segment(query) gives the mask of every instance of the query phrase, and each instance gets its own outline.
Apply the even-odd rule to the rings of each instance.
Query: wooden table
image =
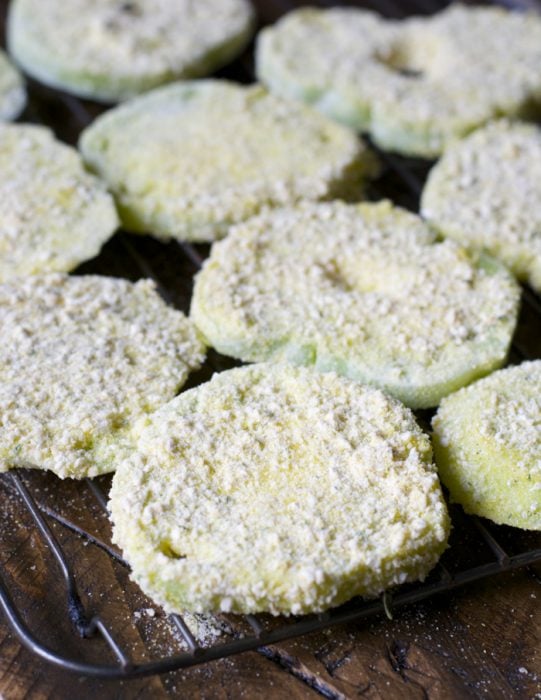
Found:
[[[26,698],[83,699],[196,697],[211,698],[385,698],[541,698],[541,567],[534,566],[474,584],[399,612],[392,621],[380,617],[369,623],[353,623],[167,675],[128,681],[104,681],[73,675],[46,663],[22,647],[4,618],[0,617],[0,695],[9,700]],[[26,473],[24,477],[73,567],[84,606],[113,624],[118,638],[134,658],[142,660],[180,650],[180,642],[162,613],[129,580],[127,570],[93,542],[110,543],[110,524],[87,484],[61,482],[48,474]],[[1,518],[0,568],[18,605],[36,636],[57,648],[98,660],[103,652],[97,639],[77,640],[66,617],[65,591],[56,566],[7,475],[0,478]],[[168,291],[174,304],[187,311],[195,265],[172,244],[166,245],[149,238],[117,234],[96,260],[84,265],[80,271],[110,274],[136,279],[143,274],[154,274]],[[82,124],[100,111],[100,107],[30,84],[31,103],[22,119],[52,124],[60,137],[74,144]],[[538,320],[525,309],[518,337],[532,356],[541,357]],[[436,9],[439,2],[387,0],[371,4],[392,16]],[[397,201],[412,206],[412,197],[397,173],[390,170],[378,186]],[[272,22],[287,9],[306,2],[256,2],[262,23]],[[249,52],[223,75],[248,75],[251,60]],[[213,370],[208,365],[194,381],[204,379]],[[427,166],[412,164],[421,179]],[[531,535],[528,544],[539,547],[541,538]],[[464,549],[473,559],[478,555],[466,542]],[[227,361],[214,357],[214,364],[225,365]],[[7,1],[1,1],[0,7],[5,16]],[[228,634],[236,633],[234,619]]]

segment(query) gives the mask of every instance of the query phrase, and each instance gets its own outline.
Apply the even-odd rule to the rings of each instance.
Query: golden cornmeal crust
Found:
[[[381,387],[412,407],[436,406],[441,397],[503,365],[516,322],[520,292],[518,285],[501,263],[478,253],[470,253],[451,240],[440,242],[434,232],[417,216],[387,203],[350,205],[333,203],[310,203],[266,213],[232,229],[227,238],[215,245],[196,281],[190,314],[209,343],[220,352],[247,361],[284,360],[301,365],[312,365],[322,371],[332,370],[358,380]]]
[[[156,409],[175,395],[191,370],[199,367],[204,357],[204,347],[193,325],[181,312],[167,307],[158,295],[152,282],[145,280],[134,284],[124,280],[96,276],[76,277],[56,273],[47,276],[23,278],[0,286],[0,470],[16,467],[33,467],[51,470],[59,476],[81,478],[111,471],[129,443],[129,429],[133,420]]]
[[[209,80],[180,83],[159,89],[108,112],[83,132],[80,145],[86,163],[105,179],[116,196],[123,222],[129,230],[152,233],[160,237],[184,240],[211,241],[226,234],[228,227],[257,213],[263,208],[295,203],[302,199],[315,200],[361,194],[364,178],[375,171],[374,156],[352,131],[334,123],[308,107],[272,96],[259,86],[245,87],[224,81]]]
[[[541,361],[537,360],[501,370],[448,397],[443,401],[433,421],[435,455],[441,478],[449,490],[452,499],[462,505],[467,512],[490,518],[496,522],[533,530],[541,530]]]
[[[108,102],[121,100],[175,79],[200,77],[211,73],[231,60],[246,46],[254,30],[254,14],[249,0],[136,0],[125,2],[112,0],[12,0],[8,19],[8,43],[10,52],[27,73],[44,83],[85,97]]]
[[[496,7],[471,7],[455,4],[432,17],[415,17],[400,21],[388,21],[369,11],[350,8],[317,9],[303,8],[287,15],[275,25],[260,32],[257,49],[257,76],[275,93],[311,103],[326,114],[371,134],[375,142],[385,149],[426,157],[438,156],[448,143],[493,118],[504,115],[527,117],[541,110],[541,18],[535,14],[512,12]]]
[[[436,562],[445,547],[449,529],[448,515],[431,458],[429,438],[420,431],[410,411],[383,393],[332,374],[321,375],[305,368],[261,364],[231,370],[214,376],[210,382],[182,394],[134,428],[138,439],[136,451],[120,464],[114,478],[110,502],[115,540],[132,566],[133,576],[145,592],[170,611],[217,612],[295,614],[324,610],[359,594],[373,597],[389,586],[424,577]]]
[[[431,171],[422,196],[422,215],[443,235],[451,237],[472,248],[483,249],[503,261],[520,280],[529,282],[534,289],[541,292],[541,130],[535,126],[501,120],[490,124],[449,148]]]
[[[56,140],[48,129],[34,125],[4,124],[0,128],[0,283],[14,277],[56,271],[70,271],[81,262],[97,255],[103,243],[109,239],[119,224],[114,202],[102,182],[85,170],[79,154],[72,148]]]
[[[26,92],[22,78],[18,71],[10,62],[4,52],[0,50],[0,121],[9,121],[18,117],[25,107],[26,101]]]

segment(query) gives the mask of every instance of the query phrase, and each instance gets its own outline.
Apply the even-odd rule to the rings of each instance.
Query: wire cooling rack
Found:
[[[167,621],[179,642],[177,649],[143,661],[134,656],[121,638],[119,622],[102,613],[94,601],[104,593],[84,586],[74,568],[88,555],[88,547],[99,549],[115,568],[125,570],[129,567],[107,538],[79,525],[70,504],[64,508],[47,504],[44,494],[47,490],[36,484],[35,475],[23,470],[0,476],[0,486],[11,499],[18,528],[22,516],[38,558],[44,549],[52,560],[51,576],[62,581],[63,601],[54,605],[73,638],[63,635],[61,644],[51,642],[53,629],[41,629],[39,634],[26,623],[25,609],[32,604],[32,597],[22,595],[5,566],[17,552],[8,552],[0,564],[0,607],[22,644],[40,657],[64,669],[84,675],[113,679],[140,677],[187,667],[255,649],[265,649],[266,645],[344,623],[363,620],[385,614],[390,616],[400,608],[455,589],[469,583],[541,561],[539,539],[533,534],[495,525],[466,515],[458,507],[450,507],[454,526],[449,549],[425,583],[403,585],[375,602],[356,599],[341,607],[322,614],[295,618],[273,618],[252,615],[222,618],[221,623],[227,634],[209,643],[200,643],[195,632],[183,617],[171,614]],[[115,254],[126,256],[137,270],[132,275],[154,278],[163,296],[177,306],[179,300],[168,281],[175,270],[197,271],[208,251],[203,247],[175,243],[169,244],[164,254],[167,264],[157,269],[145,254],[143,239],[120,233],[115,240]],[[385,169],[383,177],[371,188],[370,196],[375,199],[390,195],[397,203],[415,210],[428,167],[427,163],[380,153]],[[38,91],[40,109],[30,109],[30,118],[58,126],[57,108],[67,115],[75,133],[93,118],[88,105],[68,95]],[[85,506],[88,510],[88,491],[94,500],[96,521],[103,520],[107,513],[106,487],[103,478],[70,485],[71,493],[81,496],[86,491]],[[541,327],[541,302],[530,290],[524,289],[522,323],[529,330]],[[517,334],[510,359],[514,362],[541,355],[528,339],[529,332]],[[194,383],[231,362],[211,352],[206,367]],[[389,16],[403,16],[405,5],[386,0],[376,5]],[[238,63],[230,77],[250,79],[250,58]],[[407,9],[427,12],[439,9],[443,3],[418,0]],[[73,535],[78,546],[63,546],[59,534],[65,531]],[[92,647],[92,654],[88,655],[73,641],[83,639]],[[181,304],[186,307],[191,280],[186,278]],[[91,266],[93,272],[111,273],[109,269],[100,270],[101,256]],[[300,3],[281,2],[279,11],[291,9]],[[6,529],[0,529],[0,549],[5,550]],[[514,7],[532,7],[528,2],[505,2]],[[54,482],[53,488],[61,493],[66,483]],[[47,591],[40,589],[40,595],[47,607]],[[429,414],[421,413],[418,419],[426,424]]]

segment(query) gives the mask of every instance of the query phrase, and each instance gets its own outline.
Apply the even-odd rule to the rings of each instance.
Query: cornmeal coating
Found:
[[[136,232],[150,232],[162,238],[201,241],[211,241],[226,234],[229,226],[256,214],[263,208],[291,204],[303,199],[313,200],[360,194],[365,178],[375,170],[374,156],[352,131],[336,124],[307,107],[272,96],[259,86],[245,87],[224,81],[208,80],[180,83],[162,88],[108,112],[83,132],[80,145],[86,163],[104,178],[115,195],[125,227]]]
[[[487,125],[448,149],[430,173],[422,198],[422,214],[440,233],[460,241],[465,246],[485,250],[505,263],[521,281],[528,282],[536,291],[541,292],[541,130],[535,126],[501,120]]]
[[[72,148],[56,140],[50,130],[40,126],[13,124],[0,124],[0,282],[19,276],[31,275],[47,272],[72,270],[81,262],[97,255],[105,242],[112,236],[119,224],[114,202],[103,183],[85,170],[79,154]]]
[[[500,263],[482,254],[470,253],[451,240],[441,241],[420,218],[385,201],[377,204],[309,203],[264,214],[234,228],[227,238],[215,245],[196,280],[191,315],[210,345],[220,352],[246,361],[281,360],[336,372],[386,390],[413,408],[436,406],[441,397],[503,365],[516,322],[520,290],[511,275]]]
[[[418,427],[410,411],[381,392],[332,374],[323,375],[304,368],[261,364],[235,369],[215,375],[211,381],[179,396],[136,427],[137,449],[119,466],[114,478],[110,504],[115,540],[132,566],[133,576],[145,592],[170,611],[298,614],[324,610],[356,595],[375,596],[389,586],[424,577],[435,564],[446,545],[450,523],[431,456],[430,440]]]
[[[499,7],[475,7],[453,4],[440,13],[429,17],[415,17],[400,21],[388,21],[369,11],[351,8],[316,9],[303,8],[289,14],[259,35],[257,50],[257,76],[277,94],[309,102],[328,115],[369,133],[376,143],[385,149],[425,157],[435,157],[452,141],[491,119],[502,116],[525,117],[541,113],[541,18],[535,14],[511,12]]]
[[[74,277],[55,273],[46,276],[23,278],[0,285],[0,464],[0,471],[15,467],[33,467],[51,470],[61,477],[83,478],[114,470],[116,462],[130,445],[129,428],[135,419],[154,410],[173,397],[191,370],[199,367],[204,357],[204,347],[194,326],[181,312],[168,307],[159,297],[152,282],[145,280],[134,284],[124,280],[96,276]]]
[[[28,74],[47,85],[99,101],[110,102],[120,101],[173,80],[204,76],[226,64],[245,48],[252,35],[254,27],[254,14],[249,0],[134,0],[127,2],[110,0],[13,0],[10,5],[7,36],[10,52]]]
[[[451,498],[462,505],[467,512],[483,516],[496,522],[533,530],[541,530],[541,360],[527,362],[499,371],[444,399],[433,421],[435,455],[441,479],[450,491]]]
[[[20,74],[17,70],[10,62],[4,52],[0,50],[0,121],[9,121],[17,118],[23,110],[26,104],[26,92],[22,78]]]

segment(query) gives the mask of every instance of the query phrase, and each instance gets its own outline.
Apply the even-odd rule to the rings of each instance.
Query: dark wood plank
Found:
[[[501,579],[471,586],[467,591],[451,596],[447,599],[423,604],[398,616],[393,622],[383,621],[367,626],[352,625],[284,643],[271,650],[278,661],[282,656],[290,667],[306,669],[345,697],[392,698],[475,698],[486,697],[504,700],[511,697],[532,698],[541,690],[541,612],[539,604],[539,586],[527,572],[520,572]]]
[[[312,691],[280,672],[262,656],[255,653],[244,654],[239,661],[225,660],[164,676],[126,682],[93,680],[70,675],[31,657],[16,641],[5,625],[0,625],[0,689],[8,698],[25,698],[31,690],[35,698],[69,698],[77,687],[77,698],[147,697],[158,698],[185,694],[189,697],[237,697],[240,688],[256,697],[269,687],[295,698],[311,697]],[[0,478],[0,501],[3,505],[1,525],[3,548],[0,563],[18,607],[24,614],[37,638],[72,658],[83,658],[88,661],[113,661],[98,638],[83,640],[75,635],[67,616],[65,589],[55,563],[9,484],[9,478]],[[100,548],[88,542],[50,517],[48,522],[71,564],[84,607],[90,617],[97,615],[114,631],[115,638],[136,662],[141,662],[186,651],[186,646],[164,613],[133,584],[125,567],[116,563]],[[110,543],[110,525],[89,490],[72,481],[60,482],[52,475],[25,473],[24,478],[37,501],[51,513],[59,512],[72,523],[97,539]],[[208,680],[220,679],[215,688]]]

